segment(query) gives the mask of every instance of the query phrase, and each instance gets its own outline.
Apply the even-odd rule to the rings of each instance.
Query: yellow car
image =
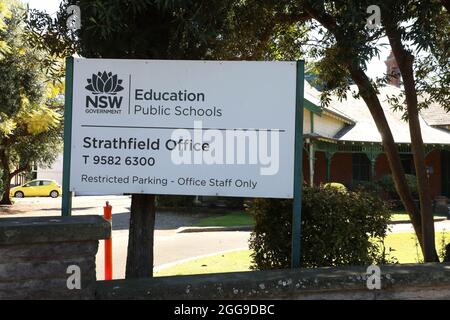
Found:
[[[10,196],[15,198],[32,197],[47,197],[49,196],[53,198],[57,198],[62,193],[61,186],[54,180],[35,180],[28,182],[24,185],[11,188],[10,192]]]

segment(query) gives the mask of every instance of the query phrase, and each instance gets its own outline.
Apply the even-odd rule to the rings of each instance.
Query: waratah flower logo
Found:
[[[93,74],[91,79],[87,79],[88,84],[85,88],[90,91],[94,94],[109,94],[114,95],[125,89],[121,85],[123,81],[118,79],[117,75],[113,75],[110,71],[108,74],[105,70],[103,73],[99,72],[97,74]]]

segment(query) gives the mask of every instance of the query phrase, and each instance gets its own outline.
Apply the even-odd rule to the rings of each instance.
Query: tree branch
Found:
[[[317,21],[329,31],[336,37],[337,37],[338,33],[336,20],[330,15],[329,15],[324,12],[320,12],[318,11],[309,4],[308,1],[304,1],[303,3],[305,11],[310,15],[310,17]]]
[[[395,142],[384,112],[374,87],[365,72],[359,64],[355,63],[352,59],[352,55],[349,54],[341,57],[341,62],[347,68],[358,87],[359,91],[369,110],[382,137],[383,144],[394,179],[397,191],[409,214],[413,223],[413,226],[423,250],[422,235],[422,224],[420,212],[414,202],[409,188],[407,184],[404,172]],[[345,43],[345,39],[334,17],[326,13],[324,7],[320,12],[315,8],[306,0],[303,3],[306,11],[318,22],[332,34],[334,35],[338,47],[342,47],[342,43]]]
[[[10,176],[11,178],[24,171],[28,170],[30,167],[30,161],[27,161],[26,164],[20,167],[12,172],[11,172]]]

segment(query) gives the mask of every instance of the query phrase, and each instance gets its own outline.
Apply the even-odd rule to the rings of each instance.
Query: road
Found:
[[[179,227],[188,226],[206,214],[178,214],[171,212],[157,212],[155,227],[155,269],[167,264],[175,263],[181,260],[228,251],[248,248],[248,240],[251,232],[212,232],[190,233],[175,233]],[[73,198],[73,215],[83,215],[102,214],[105,202],[109,201],[113,208],[113,279],[123,279],[125,275],[126,258],[127,254],[130,200],[130,196],[101,196],[89,197],[85,196]],[[61,199],[43,198],[16,199],[16,204],[10,209],[0,207],[0,217],[58,216],[60,215]],[[103,280],[104,260],[103,242],[101,240],[97,257],[97,276],[98,280]]]
[[[156,230],[155,235],[155,257],[154,261],[155,269],[163,265],[173,263],[190,258],[218,253],[223,251],[227,251],[248,248],[248,240],[250,232],[214,232],[170,234]],[[123,230],[119,231],[113,231],[113,278],[120,279],[124,278],[126,261],[128,238],[128,230]],[[97,279],[103,279],[103,272],[104,268],[103,259],[103,241],[100,242],[99,251],[97,255]]]

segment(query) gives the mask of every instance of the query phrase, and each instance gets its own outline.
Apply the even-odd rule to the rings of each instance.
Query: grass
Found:
[[[389,252],[390,247],[392,251],[389,253],[397,259],[399,263],[415,263],[422,262],[423,258],[422,254],[414,233],[394,233],[386,235],[385,242],[386,252]],[[442,244],[450,242],[450,232],[436,232],[436,248],[439,254],[442,249]]]
[[[250,256],[253,251],[247,250],[242,250],[200,258],[182,263],[162,270],[156,273],[155,276],[166,276],[215,273],[229,272],[250,271],[251,260]],[[387,235],[385,242],[386,252],[390,251],[391,256],[395,257],[399,263],[415,263],[422,262],[422,255],[420,249],[417,245],[414,233],[393,233]],[[450,242],[450,232],[436,232],[436,246],[439,255],[443,244]]]
[[[250,269],[251,260],[250,256],[251,252],[250,250],[240,250],[202,258],[189,261],[167,268],[155,273],[155,276],[168,276],[179,275],[200,274],[215,273],[230,272],[249,271]]]
[[[245,226],[250,226],[254,225],[254,221],[253,217],[249,214],[243,211],[236,211],[228,214],[203,218],[196,222],[193,226],[200,227],[211,227],[215,226],[222,227]],[[391,222],[397,222],[402,221],[406,222],[410,221],[409,215],[404,211],[392,211]],[[435,217],[448,217],[444,214],[434,214]]]
[[[408,213],[404,211],[394,211],[392,212],[391,221],[395,222],[404,221],[410,221],[410,218]],[[435,212],[434,216],[435,218],[440,217],[447,217],[447,215],[443,214],[436,214]]]
[[[254,225],[254,221],[253,217],[249,214],[243,211],[239,211],[237,212],[233,212],[228,214],[217,216],[212,216],[200,219],[194,226],[201,227],[206,227],[217,226],[221,227],[244,226],[249,226]]]

